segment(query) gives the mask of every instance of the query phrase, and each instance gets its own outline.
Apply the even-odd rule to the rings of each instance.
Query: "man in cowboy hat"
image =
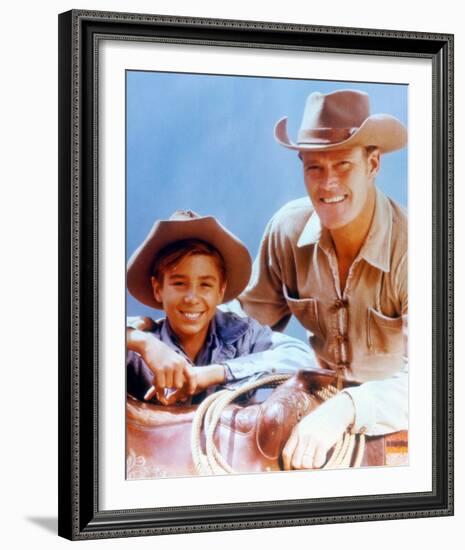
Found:
[[[155,397],[165,405],[188,399],[198,402],[220,385],[232,387],[266,374],[277,373],[294,373],[299,367],[316,365],[310,349],[298,340],[273,331],[254,320],[216,309],[219,304],[236,298],[249,282],[252,262],[248,251],[244,244],[211,216],[202,217],[191,211],[177,211],[167,220],[157,220],[148,235],[129,260],[127,272],[127,286],[130,293],[142,303],[151,307],[164,310],[166,318],[156,321],[149,332],[131,328],[128,332],[127,387],[128,393],[141,400],[149,400]]]
[[[380,168],[381,155],[405,147],[407,131],[397,119],[385,114],[370,115],[368,94],[352,90],[344,90],[326,94],[312,93],[308,98],[297,142],[291,142],[287,135],[286,118],[280,120],[275,127],[275,138],[284,147],[297,151],[302,162],[308,197],[288,203],[273,216],[265,231],[249,285],[239,299],[244,310],[255,319],[274,328],[283,329],[293,314],[309,332],[309,339],[321,366],[336,371],[340,379],[361,382],[360,386],[345,390],[303,419],[295,428],[283,452],[285,469],[322,467],[330,449],[346,429],[375,436],[408,428],[408,382],[406,352],[406,336],[408,303],[407,286],[407,216],[403,209],[376,187],[375,180]]]

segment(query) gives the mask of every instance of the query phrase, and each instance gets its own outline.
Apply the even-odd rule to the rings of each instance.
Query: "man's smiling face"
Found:
[[[331,230],[340,229],[356,222],[374,194],[374,178],[378,171],[380,159],[378,149],[368,151],[361,147],[320,152],[314,151],[306,151],[301,153],[301,158],[303,163],[305,184],[310,198],[322,225]]]

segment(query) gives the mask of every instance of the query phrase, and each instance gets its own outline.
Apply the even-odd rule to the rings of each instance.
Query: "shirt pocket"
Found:
[[[402,317],[388,317],[370,307],[368,310],[368,316],[367,339],[368,348],[372,353],[379,354],[393,354],[398,355],[403,353]]]
[[[284,284],[283,286],[283,293],[291,313],[296,317],[306,330],[310,331],[315,336],[321,339],[324,339],[324,332],[319,320],[318,307],[318,301],[313,298],[295,298],[291,297],[287,288]]]

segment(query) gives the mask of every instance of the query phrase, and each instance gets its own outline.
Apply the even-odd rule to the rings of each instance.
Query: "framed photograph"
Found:
[[[72,540],[449,515],[453,513],[453,297],[452,289],[453,167],[453,36],[446,35],[73,10],[59,15],[59,194],[60,198],[59,375],[59,534]]]

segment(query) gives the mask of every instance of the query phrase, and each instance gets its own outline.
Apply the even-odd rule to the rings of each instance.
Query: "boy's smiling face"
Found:
[[[165,270],[161,282],[152,276],[152,286],[155,298],[162,304],[171,328],[179,339],[186,353],[193,348],[199,351],[205,341],[210,323],[216,312],[216,308],[223,300],[226,284],[222,277],[218,264],[214,257],[204,254],[192,254],[184,257],[173,266]]]

